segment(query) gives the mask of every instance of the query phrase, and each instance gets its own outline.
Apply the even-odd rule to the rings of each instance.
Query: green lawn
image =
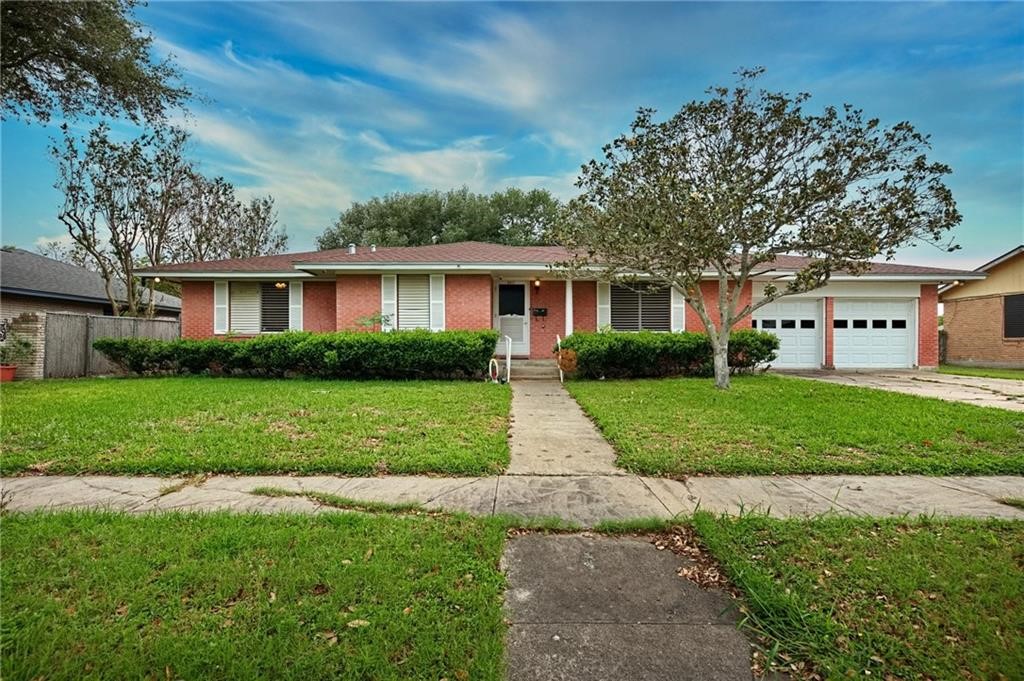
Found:
[[[773,375],[735,377],[730,391],[717,391],[709,379],[680,379],[572,381],[566,387],[616,447],[619,465],[632,471],[652,475],[829,473],[1024,474],[1024,414],[876,390],[835,385]]]
[[[501,679],[504,626],[501,608],[504,579],[498,569],[505,527],[493,520],[336,514],[316,517],[213,514],[130,516],[92,512],[3,516],[2,559],[3,616],[0,620],[0,676],[5,679],[263,679]]]
[[[184,378],[100,379],[26,382],[3,386],[0,467],[5,475],[27,470],[63,473],[173,474],[203,472],[265,473],[278,472],[369,474],[386,473],[494,474],[505,468],[509,459],[507,432],[510,397],[509,387],[475,382],[367,382],[190,377]]]
[[[971,376],[990,378],[1018,380],[1024,381],[1024,369],[992,368],[970,366],[952,365],[945,364],[939,367],[938,372],[944,374]]]
[[[929,520],[910,521],[832,518],[780,521],[752,515],[741,519],[722,519],[701,512],[693,521],[704,542],[745,594],[749,627],[792,659],[812,663],[824,678],[933,679],[1021,679],[1024,657],[1024,523],[1011,521]]]

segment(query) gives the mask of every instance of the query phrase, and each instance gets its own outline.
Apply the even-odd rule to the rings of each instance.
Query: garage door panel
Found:
[[[840,301],[835,302],[834,313],[834,363],[837,368],[905,368],[913,365],[913,347],[912,320],[914,312],[914,301],[892,301],[868,300]]]
[[[815,368],[821,365],[822,346],[821,341],[822,329],[820,315],[820,302],[816,300],[777,301],[761,308],[754,315],[754,327],[774,334],[779,338],[780,346],[773,366],[780,368]]]

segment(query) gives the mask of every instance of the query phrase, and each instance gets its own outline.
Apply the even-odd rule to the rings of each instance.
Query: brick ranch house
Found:
[[[1020,245],[976,269],[975,273],[988,275],[982,280],[967,280],[962,278],[940,289],[940,300],[944,306],[944,327],[946,334],[946,360],[953,363],[987,366],[1024,367],[1024,245]]]
[[[701,331],[704,327],[678,291],[665,289],[640,292],[625,287],[591,280],[563,280],[552,271],[552,264],[568,259],[566,250],[552,246],[518,247],[484,243],[468,242],[414,247],[363,247],[165,266],[140,273],[182,283],[182,335],[187,338],[206,338],[231,334],[244,336],[293,330],[324,332],[339,330],[446,329],[494,329],[511,338],[515,357],[551,358],[556,336],[608,328],[621,331]],[[825,288],[769,304],[736,326],[768,330],[780,336],[781,346],[776,368],[887,368],[934,367],[938,364],[937,289],[942,283],[984,277],[979,273],[885,263],[858,277],[836,274]],[[807,262],[803,257],[780,256],[773,271],[756,277],[742,293],[746,300],[759,297],[768,281],[782,279]],[[718,283],[710,280],[703,284],[705,296],[715,297]]]

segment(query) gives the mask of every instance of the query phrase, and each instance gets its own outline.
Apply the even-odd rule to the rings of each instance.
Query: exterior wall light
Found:
[[[275,284],[275,288],[279,289],[283,289],[287,287],[287,283],[285,282],[276,282]]]
[[[535,279],[533,284],[535,290],[539,290],[541,283],[539,279],[540,278],[536,279]]]

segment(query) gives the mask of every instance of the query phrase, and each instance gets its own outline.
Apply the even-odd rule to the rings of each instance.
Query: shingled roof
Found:
[[[82,302],[109,303],[102,275],[85,268],[63,262],[21,249],[2,249],[0,253],[0,290],[4,293]],[[161,310],[181,311],[181,298],[156,291],[156,307]],[[122,284],[115,282],[115,290],[120,301],[124,302],[125,292]],[[143,294],[143,302],[148,302],[148,289]]]
[[[240,273],[284,273],[299,269],[315,269],[317,264],[335,267],[347,265],[362,266],[378,264],[385,266],[408,265],[412,267],[419,265],[506,265],[545,266],[568,260],[571,256],[570,252],[560,246],[515,246],[478,242],[451,243],[405,247],[379,247],[374,250],[359,246],[354,254],[345,249],[302,252],[250,258],[176,264],[152,268],[148,272],[173,274],[177,272],[221,274]],[[933,275],[943,277],[968,276],[975,273],[969,271],[890,263],[874,263],[869,273],[876,275]],[[775,268],[781,270],[797,270],[807,265],[812,259],[798,256],[781,255],[776,259]]]

